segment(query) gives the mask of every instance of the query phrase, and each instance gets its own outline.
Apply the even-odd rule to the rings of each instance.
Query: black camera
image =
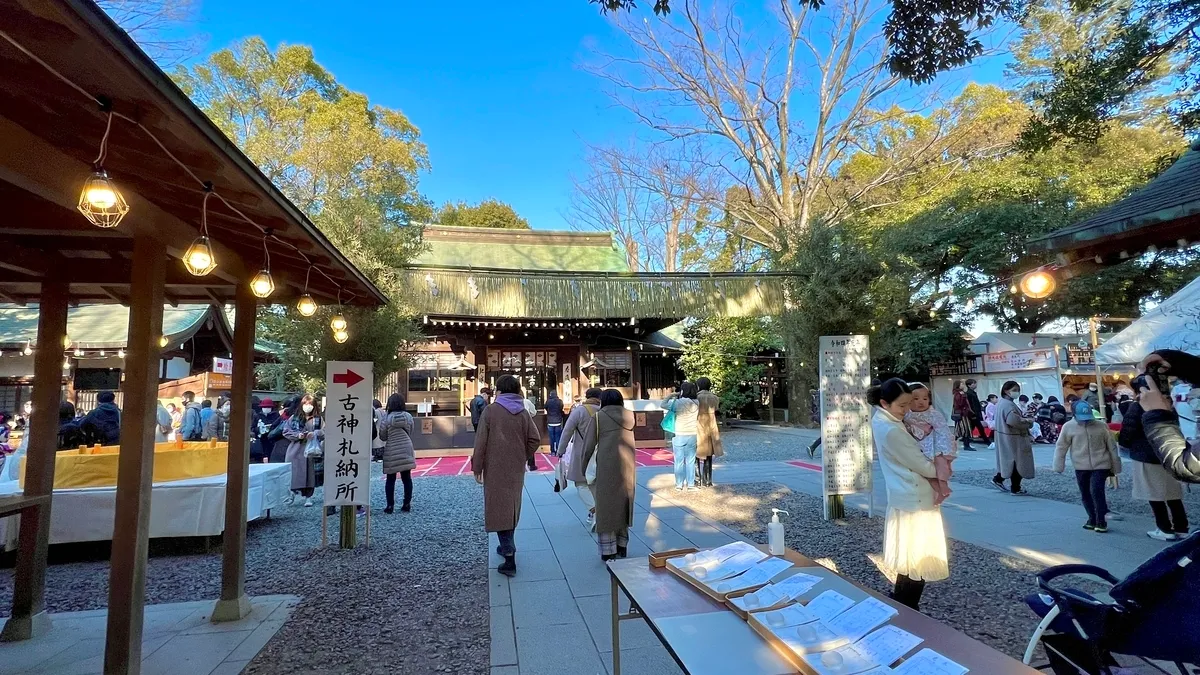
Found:
[[[1148,372],[1135,378],[1131,384],[1136,392],[1140,393],[1144,389],[1156,389],[1162,393],[1165,397],[1170,397],[1170,386],[1168,382],[1166,374],[1152,366]]]

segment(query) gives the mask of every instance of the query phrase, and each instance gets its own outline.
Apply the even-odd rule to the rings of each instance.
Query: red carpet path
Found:
[[[436,458],[417,458],[417,466],[412,472],[413,477],[424,476],[470,475],[470,457],[440,457]],[[639,467],[650,466],[664,466],[673,464],[673,455],[668,449],[637,449],[636,460]],[[540,453],[535,456],[539,472],[550,472],[558,462],[558,458],[545,454]]]

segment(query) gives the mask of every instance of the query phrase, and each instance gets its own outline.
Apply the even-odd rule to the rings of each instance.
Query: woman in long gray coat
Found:
[[[519,521],[525,470],[541,442],[541,434],[532,417],[526,413],[518,379],[511,375],[503,375],[497,382],[498,395],[495,402],[485,407],[476,435],[474,450],[471,460],[472,471],[477,482],[483,485],[485,526],[486,531],[497,533],[499,544],[497,551],[505,560],[496,570],[510,577],[516,573],[514,532]]]
[[[293,494],[287,501],[288,505],[294,502],[295,494],[299,494],[305,498],[304,506],[309,507],[313,505],[312,498],[316,485],[316,459],[306,456],[305,450],[311,439],[323,440],[324,432],[317,402],[312,395],[306,394],[296,401],[286,424],[283,435],[289,442],[285,460],[291,464],[291,489]]]
[[[1002,385],[1000,401],[996,404],[994,425],[997,460],[997,473],[993,479],[993,483],[999,490],[1006,490],[1004,479],[1011,479],[1011,493],[1021,495],[1028,494],[1022,486],[1022,479],[1032,479],[1035,475],[1031,431],[1034,420],[1025,417],[1015,401],[1020,394],[1020,385],[1015,381],[1007,381]]]
[[[602,406],[596,420],[597,433],[595,445],[586,452],[587,457],[595,454],[596,478],[592,488],[596,505],[596,528],[600,557],[605,561],[618,557],[624,558],[627,553],[629,529],[633,523],[636,482],[636,445],[634,435],[635,420],[633,412],[625,408],[622,394],[616,389],[603,390],[600,400]]]
[[[596,438],[596,419],[601,406],[601,390],[597,388],[589,388],[585,393],[585,400],[572,409],[565,423],[557,450],[560,457],[566,457],[568,462],[567,479],[574,483],[581,500],[589,510],[589,521],[594,521],[595,503],[590,487],[586,480],[586,450],[595,446]],[[572,452],[566,454],[569,445]]]
[[[390,514],[394,511],[396,475],[401,475],[404,492],[401,512],[410,512],[413,487],[411,472],[416,466],[414,447],[410,436],[413,426],[413,418],[405,409],[406,404],[403,396],[397,392],[389,397],[385,412],[381,417],[378,433],[378,439],[384,443],[382,452],[383,472],[386,476],[385,488],[386,502],[384,513]]]

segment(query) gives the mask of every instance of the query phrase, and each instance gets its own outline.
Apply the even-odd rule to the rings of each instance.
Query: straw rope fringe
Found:
[[[431,315],[530,318],[613,318],[622,317],[671,318],[720,316],[739,317],[772,315],[782,312],[784,300],[783,278],[710,278],[658,280],[642,278],[576,278],[529,275],[517,276],[462,272],[408,270],[401,272],[411,293],[408,298],[417,313]]]

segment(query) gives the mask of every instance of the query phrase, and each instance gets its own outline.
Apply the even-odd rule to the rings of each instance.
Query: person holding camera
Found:
[[[1189,483],[1200,483],[1200,447],[1189,447],[1179,424],[1179,418],[1173,406],[1165,382],[1166,376],[1172,376],[1193,384],[1200,383],[1200,357],[1176,350],[1156,350],[1142,361],[1141,368],[1147,375],[1139,378],[1135,386],[1140,390],[1138,402],[1143,410],[1142,423],[1147,438],[1162,466],[1177,479]]]

